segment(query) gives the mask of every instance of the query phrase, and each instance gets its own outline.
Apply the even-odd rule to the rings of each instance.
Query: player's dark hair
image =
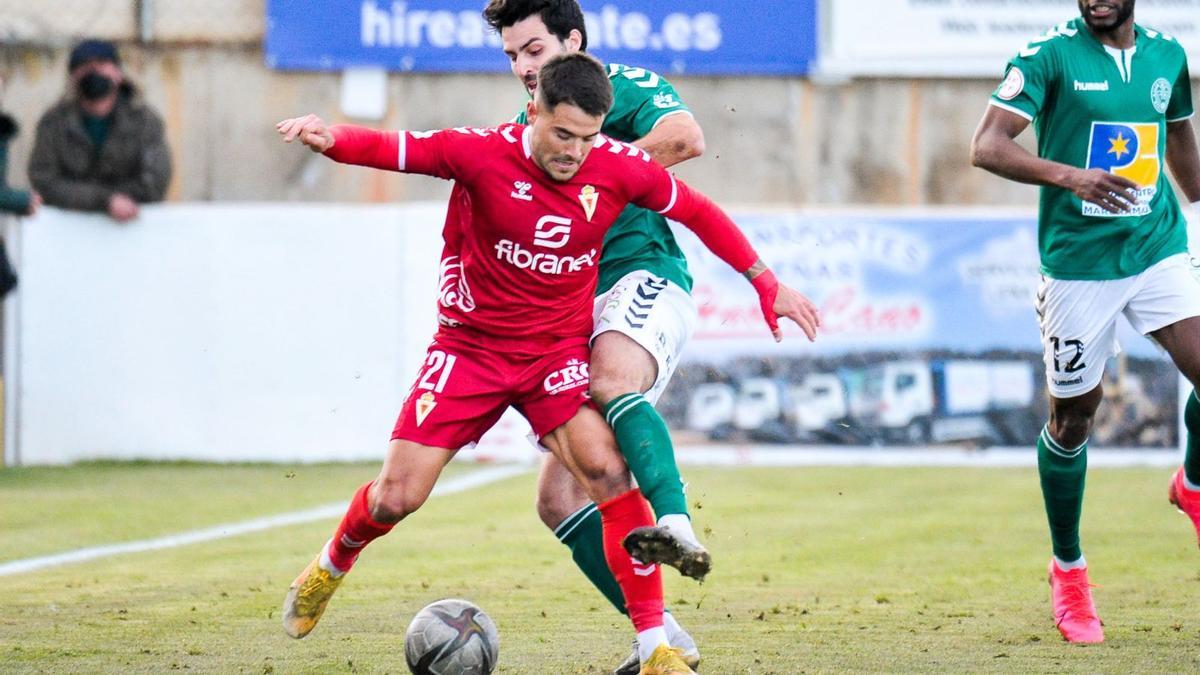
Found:
[[[561,41],[565,41],[573,30],[579,30],[581,37],[581,50],[587,50],[587,35],[585,22],[582,10],[577,0],[490,0],[483,11],[483,15],[488,25],[498,32],[537,13],[550,32]]]
[[[548,112],[563,103],[574,105],[590,115],[598,117],[608,113],[613,103],[612,87],[604,67],[597,59],[581,52],[561,54],[550,59],[539,69],[537,95]]]

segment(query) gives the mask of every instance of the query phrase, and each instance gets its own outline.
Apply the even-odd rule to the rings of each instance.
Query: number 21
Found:
[[[441,351],[431,351],[427,359],[425,373],[416,386],[420,389],[431,390],[437,393],[442,393],[457,359],[455,355],[449,355]],[[431,381],[440,371],[436,384]]]

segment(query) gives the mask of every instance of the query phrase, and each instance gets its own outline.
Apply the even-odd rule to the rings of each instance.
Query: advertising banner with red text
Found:
[[[779,345],[770,338],[751,285],[716,258],[685,228],[675,227],[694,276],[699,319],[693,339],[685,349],[678,372],[660,406],[676,428],[720,440],[791,443],[1028,445],[1034,442],[1046,416],[1045,381],[1047,367],[1069,374],[1091,359],[1109,360],[1107,345],[1083,345],[1067,336],[1045,336],[1060,345],[1049,366],[1043,363],[1042,338],[1034,305],[1040,278],[1036,218],[1030,212],[961,211],[754,212],[734,214],[737,221],[780,280],[807,295],[818,307],[823,321],[817,341],[809,342],[795,325],[784,324],[786,339]],[[1133,332],[1122,318],[1118,333],[1124,351],[1107,366],[1108,409],[1097,424],[1097,441],[1123,447],[1174,447],[1176,398],[1171,366],[1152,343]]]

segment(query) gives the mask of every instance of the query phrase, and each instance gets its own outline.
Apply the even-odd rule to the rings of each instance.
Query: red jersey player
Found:
[[[654,526],[649,508],[632,483],[609,426],[586,401],[588,346],[599,255],[605,232],[628,202],[652,209],[686,225],[731,266],[753,278],[769,326],[778,336],[777,315],[784,315],[809,329],[817,326],[814,307],[799,293],[778,283],[737,228],[720,209],[652,162],[644,151],[598,134],[613,97],[604,67],[587,55],[576,53],[556,58],[541,68],[537,99],[529,105],[529,126],[511,124],[492,129],[458,129],[429,132],[379,132],[351,126],[329,126],[313,115],[282,121],[277,130],[340,162],[454,179],[470,193],[472,227],[463,233],[461,271],[472,298],[443,307],[439,328],[422,369],[402,409],[379,477],[359,488],[334,536],[291,586],[284,607],[284,626],[289,635],[302,638],[312,630],[338,585],[364,546],[421,506],[443,468],[457,450],[478,441],[510,404],[526,417],[543,444],[562,461],[600,507],[607,560],[625,596],[646,672],[693,673],[668,646],[662,626],[662,585],[658,567],[639,564],[620,545],[634,528]]]

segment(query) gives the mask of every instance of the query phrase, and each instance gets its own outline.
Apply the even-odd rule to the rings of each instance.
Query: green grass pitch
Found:
[[[1063,644],[1051,622],[1045,574],[1048,543],[1034,469],[790,469],[686,470],[694,516],[714,554],[716,569],[703,586],[667,573],[667,600],[703,648],[702,672],[717,674],[835,672],[1195,672],[1200,669],[1200,555],[1191,526],[1166,503],[1167,470],[1092,470],[1082,533],[1109,641],[1097,647]],[[406,673],[401,643],[407,622],[422,605],[441,597],[464,596],[482,605],[501,627],[501,673],[604,673],[627,654],[631,629],[577,574],[565,549],[540,525],[533,511],[533,474],[430,501],[423,511],[368,549],[311,637],[293,642],[281,632],[279,608],[287,586],[332,531],[334,519],[197,545],[69,565],[0,579],[0,672]],[[0,470],[0,562],[79,547],[133,540],[306,508],[342,499],[377,470],[372,465],[224,466],[177,464],[96,464],[65,468]]]

